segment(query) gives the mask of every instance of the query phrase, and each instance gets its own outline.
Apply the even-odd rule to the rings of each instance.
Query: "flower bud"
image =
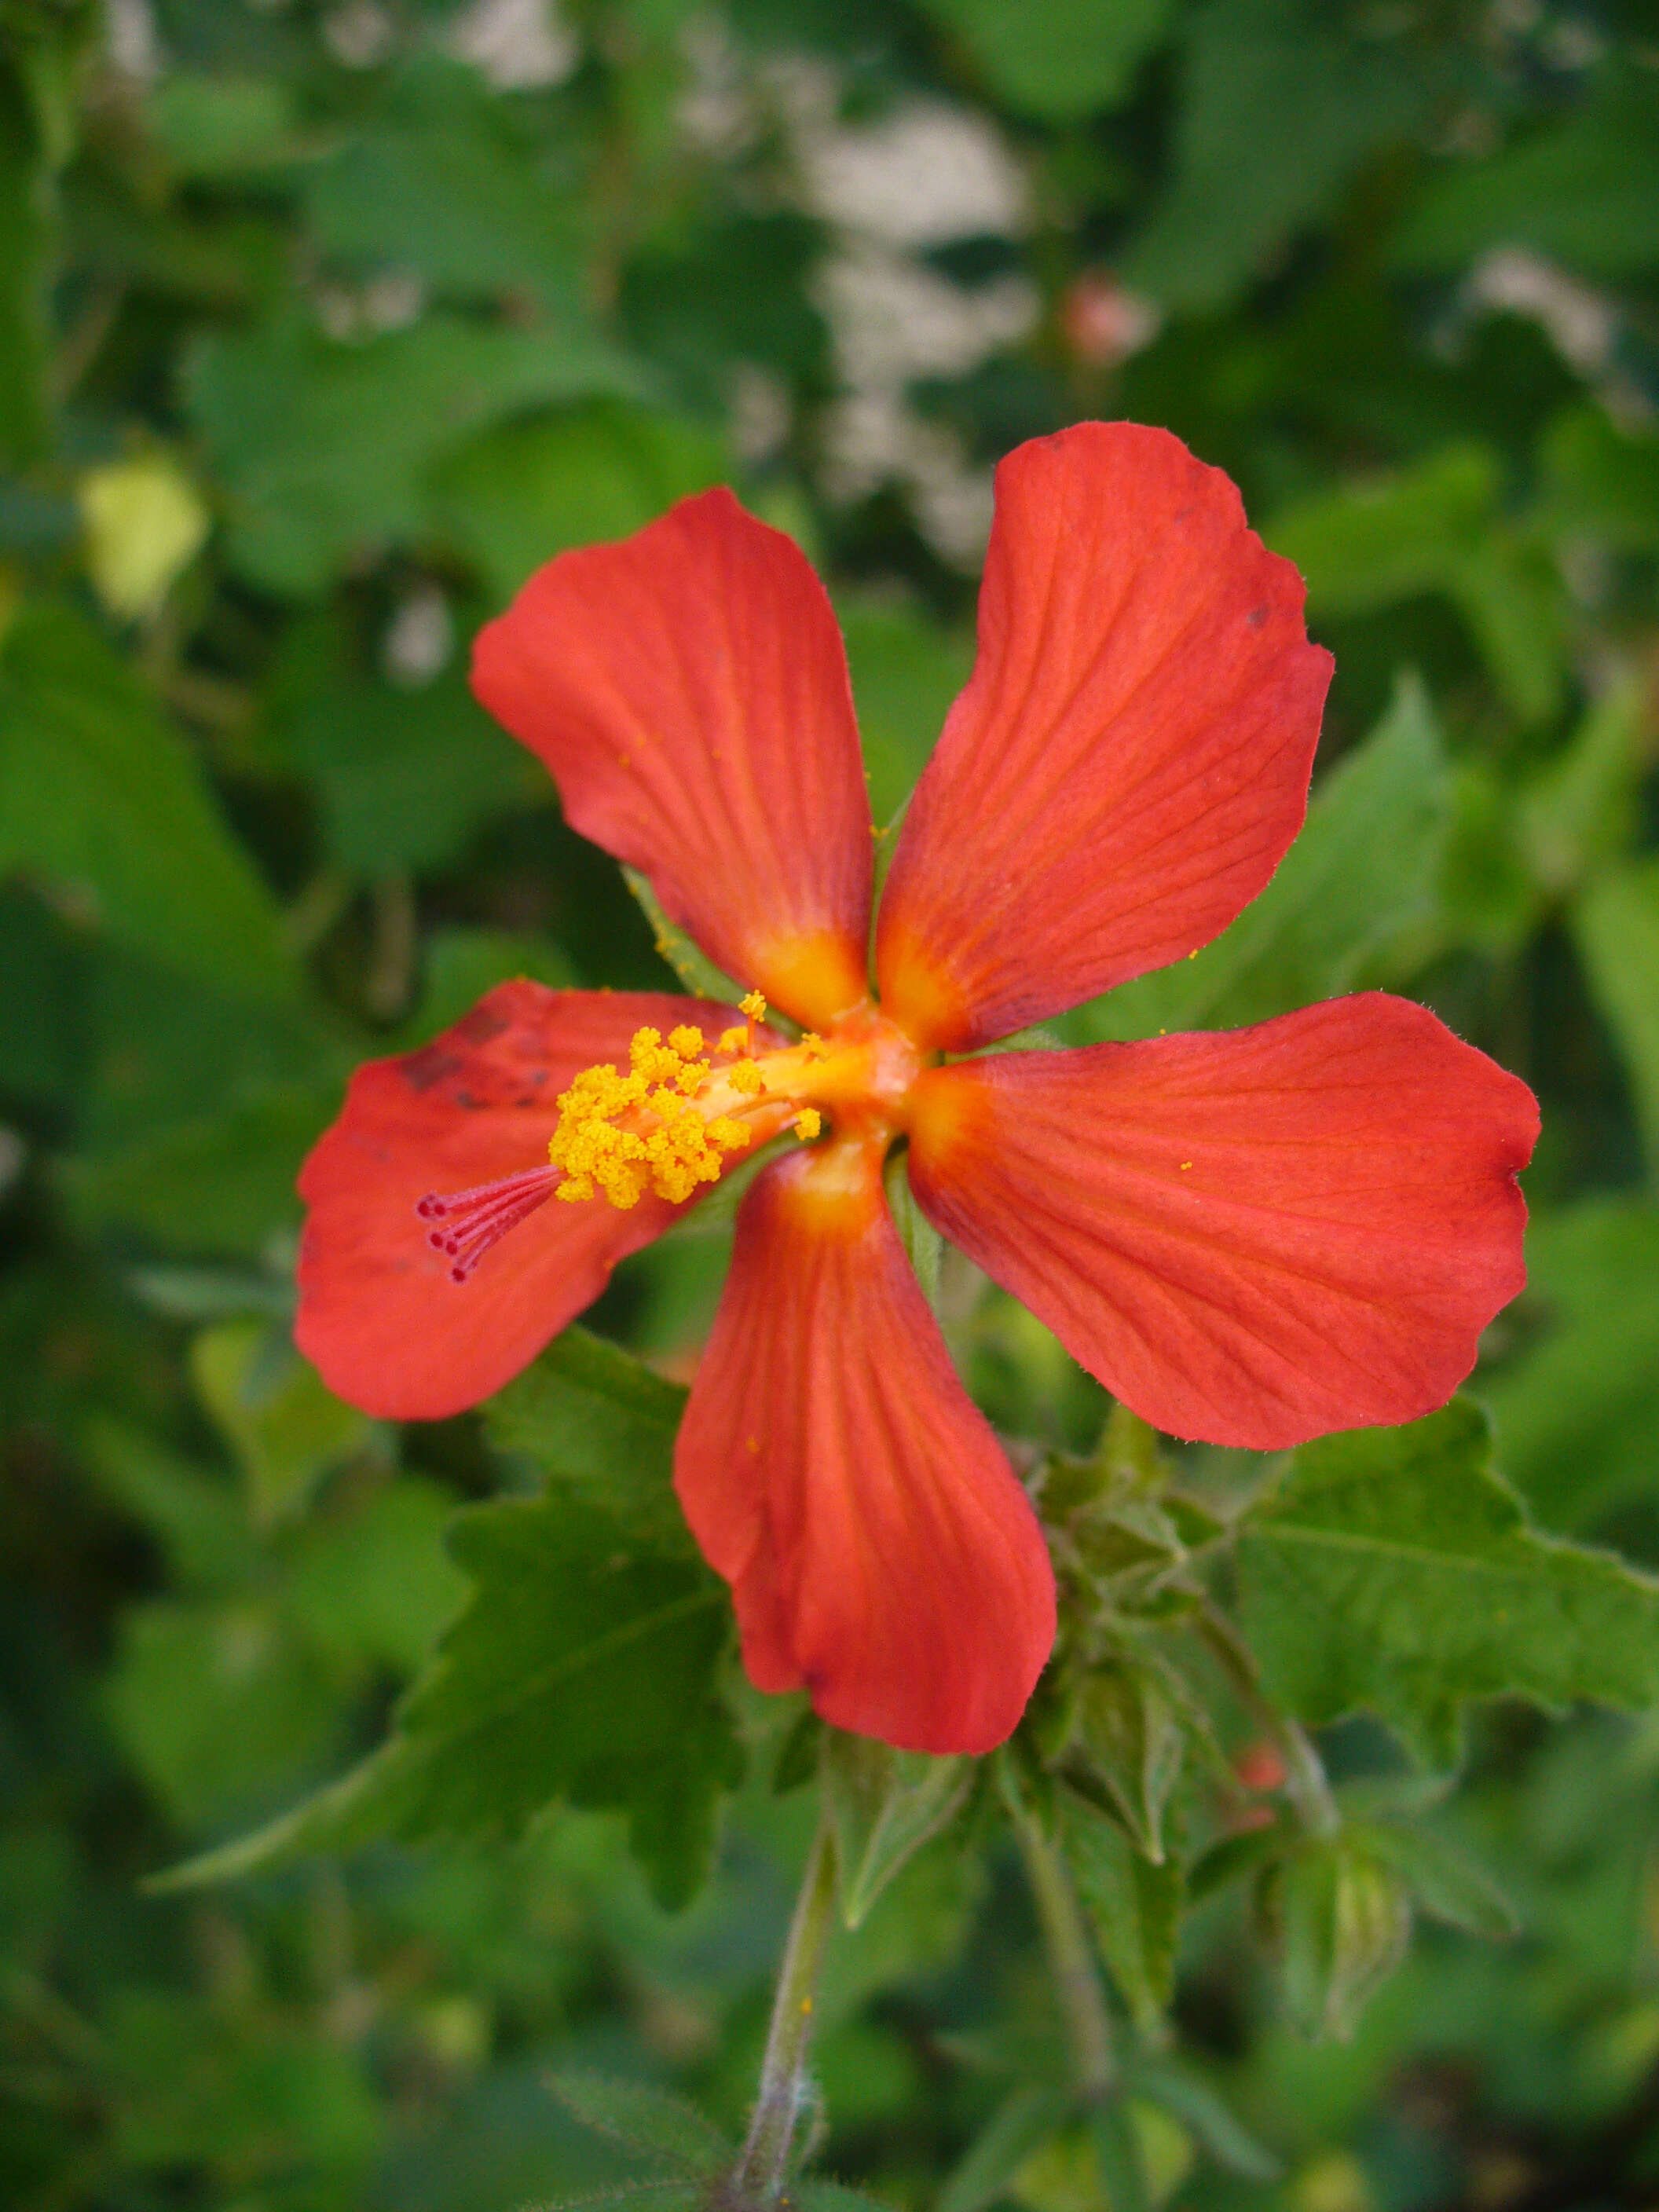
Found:
[[[1267,1869],[1258,1883],[1255,1903],[1258,1927],[1281,1962],[1285,2005],[1297,2028],[1312,2039],[1347,2039],[1366,2000],[1399,1963],[1409,1936],[1412,1917],[1408,1892],[1400,1878],[1351,1836],[1310,1840]]]

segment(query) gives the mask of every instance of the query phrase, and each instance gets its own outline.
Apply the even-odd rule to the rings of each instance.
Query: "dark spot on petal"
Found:
[[[446,1033],[447,1037],[470,1045],[481,1046],[500,1036],[512,1025],[507,1018],[494,1009],[482,1004],[473,1009]]]
[[[405,1082],[416,1092],[424,1092],[460,1072],[467,1065],[467,1054],[456,1047],[483,1048],[512,1025],[500,1012],[481,1005],[426,1047],[404,1057],[399,1064]]]
[[[1263,603],[1249,610],[1245,617],[1248,625],[1255,629],[1260,629],[1267,620],[1269,610]]]
[[[440,1040],[404,1058],[399,1064],[404,1079],[411,1089],[418,1092],[424,1092],[459,1072],[463,1064],[462,1060]]]

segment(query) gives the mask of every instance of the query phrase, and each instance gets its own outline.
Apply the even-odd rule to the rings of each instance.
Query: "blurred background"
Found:
[[[539,562],[721,480],[808,549],[844,623],[878,822],[899,806],[966,672],[994,459],[1018,441],[1093,415],[1166,424],[1239,482],[1253,523],[1307,575],[1310,629],[1337,654],[1321,777],[1380,726],[1337,885],[1310,907],[1302,963],[1231,1019],[1364,980],[1408,990],[1532,1083],[1543,1102],[1528,1295],[1494,1328],[1476,1390],[1497,1414],[1504,1463],[1546,1527],[1659,1559],[1659,9],[1648,0],[6,0],[0,6],[0,2200],[27,2212],[488,2212],[599,2187],[617,2170],[547,2095],[549,2069],[581,2065],[684,2088],[734,2126],[750,2094],[811,1794],[744,1785],[709,1890],[680,1916],[659,1911],[599,1818],[567,1815],[511,1849],[365,1854],[187,1897],[145,1894],[144,1877],[289,1804],[367,1747],[465,1587],[440,1541],[451,1508],[526,1480],[469,1419],[397,1435],[331,1400],[289,1345],[296,1167],[358,1059],[422,1041],[502,976],[658,988],[665,974],[614,866],[566,831],[542,773],[469,702],[467,641]],[[1228,1899],[1190,1923],[1175,2011],[1181,2043],[1282,2167],[1276,2182],[1221,2179],[1166,2115],[1143,2147],[1165,2200],[1303,2212],[1531,2212],[1652,2203],[1659,2188],[1659,1725],[1497,1709],[1484,1714],[1453,1824],[1511,1897],[1523,1932],[1504,1946],[1429,1930],[1343,2045],[1299,2042]],[[999,2042],[1036,2029],[1049,2000],[1016,1866],[936,1848],[839,1949],[822,2016],[830,2170],[913,2212],[988,2202],[948,2180],[986,2112]],[[993,1298],[963,1342],[973,1383],[1005,1428],[1052,1441],[1101,1411],[1037,1326]],[[625,1267],[593,1322],[675,1373],[696,1353],[723,1264],[719,1237],[670,1243]],[[1087,2212],[1096,2185],[1050,2158],[994,2202]],[[1132,997],[1073,1034],[1124,1034],[1163,1017]]]

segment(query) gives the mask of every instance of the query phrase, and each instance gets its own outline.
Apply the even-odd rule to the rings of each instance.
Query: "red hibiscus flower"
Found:
[[[676,1489],[704,1554],[732,1585],[748,1673],[763,1690],[805,1686],[828,1721],[905,1747],[982,1753],[1015,1725],[1052,1644],[1054,1587],[1041,1528],[994,1435],[959,1382],[888,1213],[883,1163],[900,1139],[921,1210],[1134,1411],[1175,1435],[1267,1449],[1340,1427],[1409,1420],[1440,1405],[1472,1368],[1479,1331],[1522,1284],[1521,1169],[1538,1126],[1530,1092],[1415,1004],[1365,993],[1227,1034],[961,1057],[1204,945],[1263,888],[1303,821],[1330,657],[1305,639],[1300,579],[1248,530],[1235,488],[1162,431],[1090,423],[1023,447],[1002,464],[979,613],[979,656],[905,816],[871,947],[872,830],[841,636],[805,559],[720,489],[685,501],[633,538],[555,559],[477,641],[477,696],[550,769],[573,826],[648,876],[666,913],[756,994],[738,1011],[669,995],[564,992],[507,982],[423,1051],[364,1066],[307,1166],[298,1340],[338,1394],[382,1417],[449,1415],[502,1384],[732,1163],[793,1129],[741,1201],[730,1283],[692,1389],[677,1450]],[[764,1026],[760,994],[810,1032],[798,1042]]]

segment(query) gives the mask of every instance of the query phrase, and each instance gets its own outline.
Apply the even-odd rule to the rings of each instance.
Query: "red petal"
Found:
[[[559,1093],[581,1068],[605,1060],[624,1063],[634,1030],[696,1021],[714,1030],[736,1019],[730,1010],[672,995],[552,991],[526,980],[500,985],[460,1021],[418,1052],[367,1064],[354,1074],[343,1111],[306,1160],[298,1187],[311,1209],[300,1253],[296,1340],[332,1390],[369,1413],[387,1419],[442,1418],[477,1402],[510,1378],[602,1290],[615,1263],[653,1238],[682,1210],[649,1196],[628,1212],[604,1201],[544,1204],[487,1253],[466,1282],[457,1284],[415,1208],[427,1193],[451,1193],[546,1165]]]
[[[733,1585],[747,1671],[763,1691],[810,1687],[815,1709],[832,1724],[901,1747],[942,1753],[988,1752],[1015,1727],[1052,1645],[1055,1622],[1053,1574],[1036,1517],[988,1425],[964,1392],[904,1255],[881,1192],[879,1155],[837,1148],[794,1153],[763,1172],[740,1207],[732,1276],[695,1382],[678,1444],[676,1488],[704,1554]]]
[[[730,975],[819,1028],[865,997],[872,857],[870,817],[842,636],[823,587],[793,541],[755,520],[723,488],[685,501],[629,540],[567,552],[540,570],[476,642],[472,683],[481,702],[549,767],[574,828],[648,876],[663,906]]]
[[[1513,1177],[1528,1159],[1539,1124],[1529,1091],[1418,1006],[1374,993],[1327,1003],[1242,1030],[1047,1054],[1012,1054],[927,1073],[914,1091],[909,1171],[919,1201],[940,1229],[1054,1329],[1075,1358],[1138,1413],[1171,1434],[1258,1449],[1282,1448],[1334,1429],[1410,1420],[1443,1404],[1473,1367],[1480,1331],[1522,1286],[1524,1205]]]
[[[910,804],[881,908],[877,957],[884,1008],[921,1041],[956,1051],[1001,1036],[1188,953],[1218,933],[1264,886],[1301,824],[1331,661],[1305,640],[1300,577],[1247,530],[1237,490],[1168,433],[1136,425],[1088,423],[1019,447],[997,471],[997,507],[980,600],[978,659]]]

